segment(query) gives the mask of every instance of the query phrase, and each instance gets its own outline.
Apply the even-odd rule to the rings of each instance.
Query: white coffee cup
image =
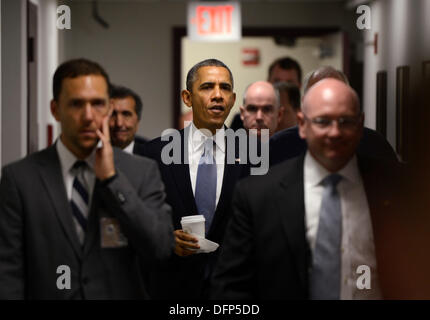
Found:
[[[205,217],[202,215],[193,215],[189,216],[186,216],[182,217],[181,221],[182,229],[183,231],[194,235],[199,236],[204,238],[205,236]]]

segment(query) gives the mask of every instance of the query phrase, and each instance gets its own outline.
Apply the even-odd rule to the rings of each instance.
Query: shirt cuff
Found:
[[[118,176],[118,175],[116,172],[114,175],[106,179],[101,181],[101,186],[106,186]]]

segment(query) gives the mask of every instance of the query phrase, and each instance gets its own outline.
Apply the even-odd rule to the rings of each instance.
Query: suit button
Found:
[[[83,277],[82,279],[82,283],[85,285],[87,285],[89,281],[89,278],[87,277]]]
[[[124,195],[122,194],[124,193],[118,192],[117,195],[117,197],[121,204],[124,204],[126,200]]]

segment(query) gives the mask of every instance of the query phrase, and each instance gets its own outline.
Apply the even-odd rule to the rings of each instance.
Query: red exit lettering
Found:
[[[217,34],[227,34],[231,33],[232,18],[232,14],[234,7],[230,5],[222,5],[218,6],[196,6],[196,18],[193,22],[197,22],[197,30],[198,34],[202,35]]]

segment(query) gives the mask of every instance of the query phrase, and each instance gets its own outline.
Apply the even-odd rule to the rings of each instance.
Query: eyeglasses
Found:
[[[341,117],[336,119],[332,119],[327,117],[316,117],[311,119],[304,114],[303,114],[305,118],[316,126],[321,129],[327,129],[331,127],[333,123],[333,122],[337,122],[338,128],[341,130],[347,130],[356,129],[361,120],[362,113],[357,116],[345,117]]]

